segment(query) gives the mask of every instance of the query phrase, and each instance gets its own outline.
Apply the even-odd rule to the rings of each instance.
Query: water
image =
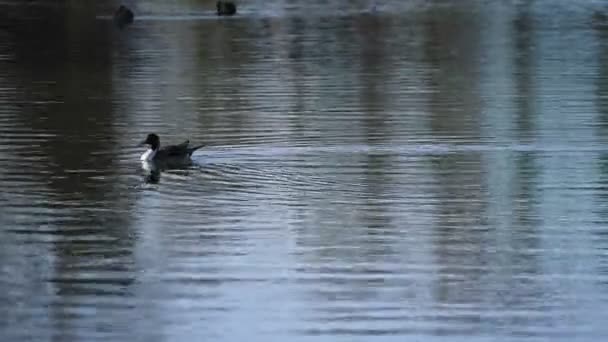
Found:
[[[601,2],[396,1],[356,2],[341,11],[342,1],[328,3],[248,1],[234,19],[213,17],[213,2],[137,2],[135,24],[120,31],[108,19],[115,3],[61,5],[56,3],[1,4],[0,56],[0,341],[240,341],[251,339],[269,341],[598,341],[608,336],[608,155],[604,150],[608,139],[608,28],[592,19]],[[193,167],[163,172],[157,183],[148,183],[138,160],[143,150],[136,145],[150,132],[157,132],[165,144],[188,140],[209,145],[195,154]]]

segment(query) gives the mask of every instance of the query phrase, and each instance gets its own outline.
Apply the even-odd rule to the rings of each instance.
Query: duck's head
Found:
[[[145,140],[141,142],[141,145],[145,145],[150,147],[153,150],[157,150],[160,146],[160,140],[157,134],[151,133],[152,134],[148,134],[147,138]]]

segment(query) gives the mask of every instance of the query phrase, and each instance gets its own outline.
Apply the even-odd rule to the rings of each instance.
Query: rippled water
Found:
[[[357,1],[342,9],[343,2],[247,1],[234,18],[215,18],[212,1],[199,3],[153,1],[136,3],[136,23],[120,31],[109,19],[115,2],[87,5],[48,3],[0,4],[0,270],[0,341],[242,341],[246,340],[395,341],[598,341],[608,336],[608,154],[604,151],[608,138],[608,27],[595,12],[602,9],[602,2],[541,1],[384,1]],[[192,167],[163,172],[157,183],[149,183],[138,157],[144,151],[136,145],[150,132],[157,132],[165,144],[187,140],[208,145],[195,153]]]

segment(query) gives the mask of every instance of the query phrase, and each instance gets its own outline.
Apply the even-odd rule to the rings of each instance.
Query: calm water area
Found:
[[[118,1],[0,1],[0,341],[346,341],[604,341],[608,334],[608,20],[597,13],[608,13],[608,4],[601,1],[464,1],[400,0],[354,1],[242,0],[235,17],[216,17],[214,1],[127,1],[135,13],[135,23],[119,30],[111,19]],[[166,145],[188,140],[207,145],[194,154],[192,166],[164,171],[152,183],[139,158],[145,149],[137,144],[154,131]]]

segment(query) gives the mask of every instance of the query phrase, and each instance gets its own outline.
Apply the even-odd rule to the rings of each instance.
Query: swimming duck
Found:
[[[204,146],[205,145],[199,145],[191,147],[189,145],[189,139],[180,144],[176,145],[169,145],[161,148],[159,136],[151,132],[147,137],[140,145],[144,145],[148,146],[148,150],[142,154],[141,159],[142,162],[159,162],[167,165],[182,164],[190,161],[190,159],[194,151]]]
[[[121,5],[116,11],[114,14],[114,21],[116,25],[120,28],[122,28],[132,23],[134,19],[134,15],[132,11],[127,7],[123,5]]]
[[[220,16],[231,16],[235,14],[236,14],[237,8],[236,10],[236,6],[233,2],[227,1],[217,1],[216,4],[217,15]]]

